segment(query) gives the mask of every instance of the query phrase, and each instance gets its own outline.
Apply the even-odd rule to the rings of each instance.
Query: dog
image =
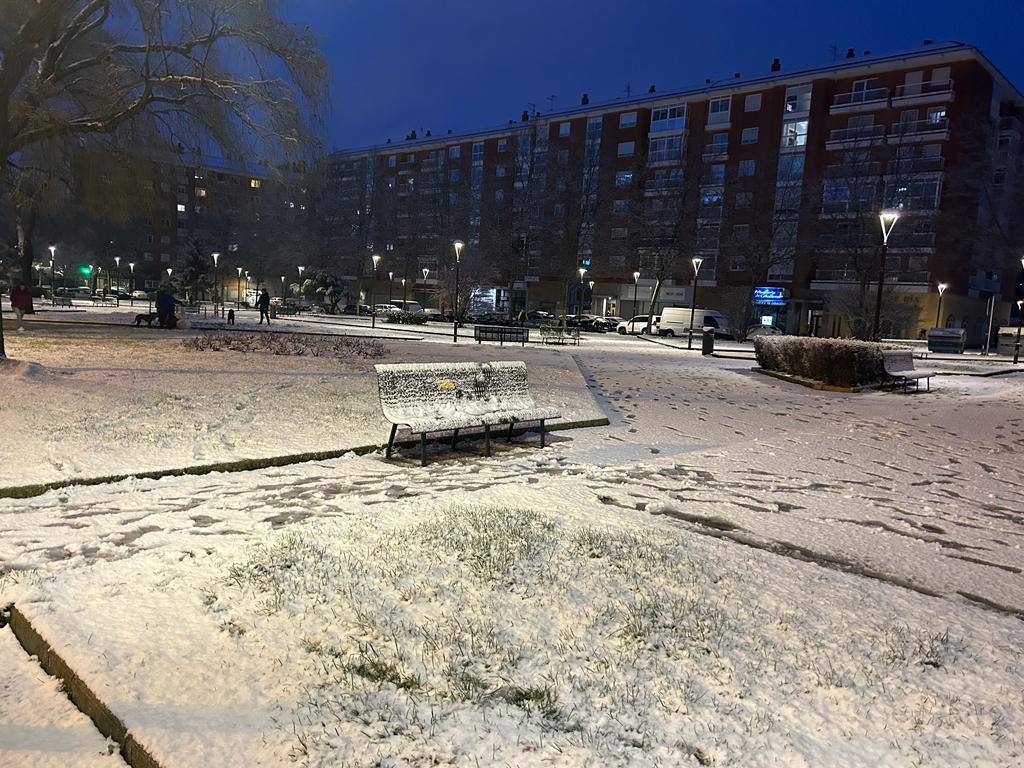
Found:
[[[227,315],[227,323],[232,325],[235,324],[235,312],[233,309],[229,309]]]
[[[148,327],[152,327],[153,322],[158,319],[158,313],[142,313],[136,315],[134,323],[135,327],[140,327],[144,321]]]

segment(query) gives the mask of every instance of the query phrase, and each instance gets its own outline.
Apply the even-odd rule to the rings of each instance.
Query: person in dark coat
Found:
[[[256,304],[260,314],[259,324],[263,324],[264,317],[268,325],[270,324],[270,317],[269,313],[270,301],[270,295],[265,287],[257,300]]]
[[[23,317],[26,312],[31,312],[32,308],[32,301],[31,294],[25,283],[20,283],[10,291],[10,299],[16,318],[17,330],[23,330]]]
[[[172,290],[169,287],[158,292],[156,300],[156,304],[159,327],[172,329],[176,327],[177,323],[177,319],[175,315],[175,305],[181,305],[184,303],[174,297]]]

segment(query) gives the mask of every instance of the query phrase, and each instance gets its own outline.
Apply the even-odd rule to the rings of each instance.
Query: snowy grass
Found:
[[[775,593],[751,560],[715,561],[706,557],[705,543],[662,528],[644,532],[575,525],[530,509],[459,505],[441,509],[431,519],[391,528],[365,516],[348,526],[286,532],[254,547],[209,588],[203,601],[245,656],[258,655],[280,668],[296,692],[290,722],[293,759],[308,766],[501,765],[759,765],[764,754],[793,765],[984,765],[993,741],[1021,754],[1020,701],[976,683],[970,675],[980,650],[927,612],[905,617],[866,604],[854,607],[812,583],[802,596]],[[1009,687],[1021,674],[1019,654],[1006,669]]]
[[[331,337],[297,334],[241,333],[215,334],[208,333],[184,339],[181,344],[190,351],[230,351],[316,357],[333,357],[348,360],[358,358],[380,358],[386,354],[386,348],[380,341],[347,337]]]

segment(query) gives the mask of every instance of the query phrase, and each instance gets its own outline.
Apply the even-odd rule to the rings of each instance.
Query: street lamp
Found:
[[[580,289],[579,290],[579,295],[577,305],[577,328],[580,325],[582,309],[584,286],[583,278],[587,271],[586,267],[579,267],[578,269]]]
[[[134,274],[135,262],[129,262],[130,274],[130,283],[129,287],[130,299],[130,306],[134,306],[134,290],[135,292]]]
[[[401,280],[402,289],[403,297],[403,307],[407,306],[406,300],[407,298],[407,278],[403,277]]]
[[[938,301],[935,327],[937,328],[942,327],[940,323],[943,294],[948,287],[946,283],[938,283],[937,287],[938,297]]]
[[[688,332],[688,349],[692,349],[692,342],[694,318],[696,302],[696,298],[698,285],[698,274],[703,262],[703,258],[695,257],[690,260],[694,271],[693,282],[693,286],[691,298],[691,315]]]
[[[1024,300],[1017,300],[1018,314],[1018,324],[1016,334],[1013,363],[1018,365],[1021,343],[1021,335],[1022,323],[1024,323]],[[1024,270],[1024,256],[1020,259],[1022,270]]]
[[[371,286],[371,327],[375,328],[376,311],[375,296],[376,287],[377,271],[379,265],[382,257],[375,253],[371,258],[373,265],[373,276]]]
[[[237,267],[237,291],[236,306],[239,306],[241,302],[241,293],[242,277],[243,267]]]
[[[223,312],[223,298],[218,291],[219,277],[219,252],[212,252],[211,256],[213,260],[215,268],[214,283],[213,291],[214,295],[214,317],[217,313],[218,299],[221,306],[222,314]]]
[[[638,313],[637,311],[638,301],[638,283],[641,275],[640,271],[636,271],[633,273],[634,283],[634,291],[633,314],[635,317]],[[629,330],[633,330],[632,328]]]
[[[119,271],[121,259],[120,255],[114,257],[115,265],[115,290],[114,288],[116,306],[119,306],[120,282],[120,273]]]
[[[50,245],[49,249],[51,256],[50,262],[51,274],[51,305],[56,306],[55,291],[55,259],[56,245]]]
[[[298,266],[297,269],[300,280],[302,276],[302,275],[306,268],[305,266]]]
[[[872,333],[871,338],[875,341],[880,341],[880,315],[885,274],[885,267],[887,255],[889,237],[900,215],[900,211],[893,209],[889,209],[879,212],[879,220],[881,227],[883,241],[880,254],[880,264]]]
[[[393,271],[388,271],[389,282],[388,303],[391,304],[392,302],[394,275]],[[403,312],[405,309],[404,304],[403,306]]]
[[[459,281],[460,258],[464,243],[460,240],[454,240],[453,245],[455,253],[456,267],[454,293],[453,312],[453,341],[457,343],[458,339],[459,311]]]

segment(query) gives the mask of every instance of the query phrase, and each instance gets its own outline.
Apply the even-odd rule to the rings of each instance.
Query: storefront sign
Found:
[[[786,289],[781,287],[764,286],[754,288],[753,303],[760,306],[785,306],[788,302]]]

